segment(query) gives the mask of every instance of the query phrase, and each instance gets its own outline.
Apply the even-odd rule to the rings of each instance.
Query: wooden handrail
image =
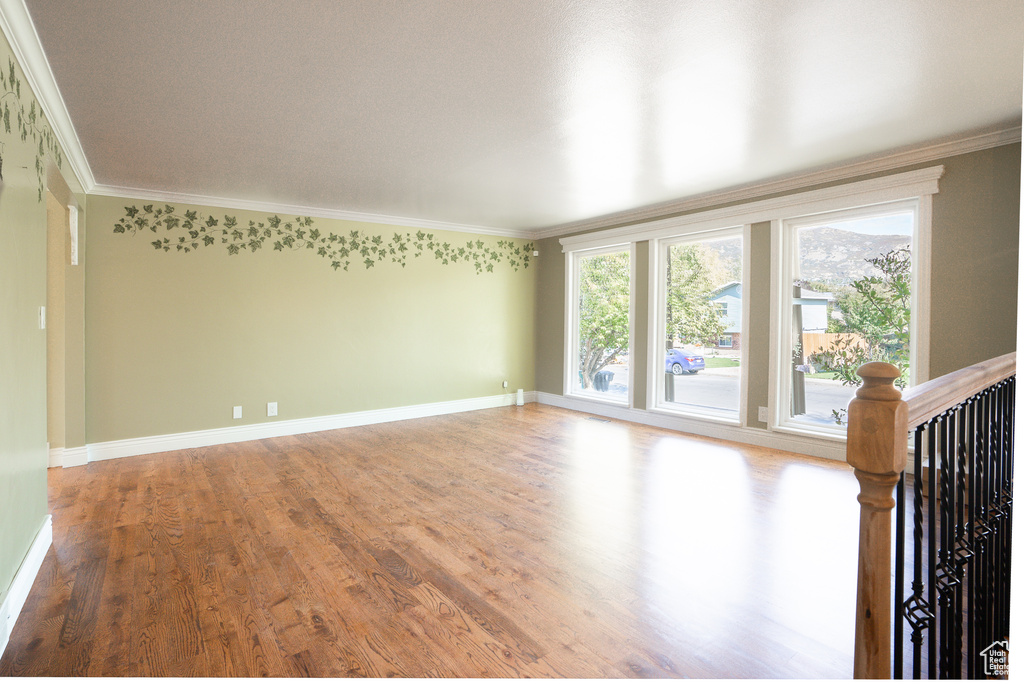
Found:
[[[959,404],[983,390],[1015,374],[1016,366],[1016,351],[953,372],[923,383],[908,390],[903,395],[903,399],[908,405],[908,428],[913,429],[946,410]]]
[[[891,576],[891,510],[894,506],[893,489],[906,467],[909,431],[993,385],[1015,374],[1016,354],[1012,352],[924,383],[901,394],[894,384],[901,371],[891,364],[874,362],[861,366],[857,372],[864,381],[848,408],[847,461],[853,467],[861,489],[858,499],[861,505],[854,666],[854,678],[888,678],[892,677],[891,646],[892,623]]]

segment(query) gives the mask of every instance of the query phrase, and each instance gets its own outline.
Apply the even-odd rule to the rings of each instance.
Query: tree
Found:
[[[903,389],[909,381],[911,268],[911,252],[905,248],[897,248],[879,257],[866,260],[874,266],[877,274],[863,277],[851,283],[850,288],[837,296],[836,305],[841,315],[837,331],[855,333],[862,339],[861,343],[852,339],[835,341],[828,349],[815,355],[814,361],[823,366],[824,370],[834,371],[843,385],[860,385],[861,379],[855,372],[862,364],[872,361],[883,361],[896,365],[901,374],[895,384]],[[832,411],[838,425],[845,423],[846,410]]]
[[[667,276],[667,322],[666,333],[669,339],[680,339],[703,345],[709,340],[717,340],[726,328],[718,308],[711,298],[715,290],[728,280],[729,274],[717,253],[701,244],[675,245],[669,249]]]
[[[588,389],[594,387],[594,377],[618,355],[629,348],[629,279],[630,259],[628,251],[581,258],[579,262],[578,290],[579,334],[579,367],[581,372],[583,388]]]

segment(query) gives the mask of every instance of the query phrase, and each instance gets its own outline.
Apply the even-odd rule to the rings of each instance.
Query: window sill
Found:
[[[660,404],[647,410],[650,412],[669,416],[691,419],[732,426],[742,426],[738,414],[734,415],[727,415],[723,412],[719,413],[705,412],[682,409],[671,406]]]
[[[845,444],[847,440],[846,433],[827,429],[819,430],[800,424],[786,423],[781,425],[769,428],[771,431],[784,433],[819,439],[825,439],[833,442]]]
[[[630,408],[630,403],[628,399],[622,401],[589,394],[570,392],[563,393],[564,397],[588,401],[600,404],[615,406],[625,408]]]

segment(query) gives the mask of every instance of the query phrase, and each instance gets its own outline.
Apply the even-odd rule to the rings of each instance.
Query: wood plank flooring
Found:
[[[847,465],[707,439],[534,404],[110,461],[49,473],[54,540],[0,665],[0,676],[110,676],[699,677],[842,677],[851,676],[858,513],[855,480]]]

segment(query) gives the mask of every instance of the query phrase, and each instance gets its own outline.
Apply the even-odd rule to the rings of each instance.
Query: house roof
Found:
[[[677,203],[729,188],[764,194],[770,182],[834,168],[851,160],[874,160],[883,167],[895,159],[977,148],[1020,139],[1024,3],[1014,0],[979,3],[935,3],[930,0],[711,4],[698,0],[503,2],[408,0],[397,3],[269,0],[256,5],[245,0],[105,0],[1,0],[4,28],[42,97],[74,169],[89,192],[422,225],[524,234],[548,227],[554,234],[654,203]]]
[[[715,289],[712,293],[711,299],[713,300],[726,295],[729,290],[734,289],[735,291],[734,296],[741,297],[741,289],[737,286],[741,285],[740,281],[731,281]]]

